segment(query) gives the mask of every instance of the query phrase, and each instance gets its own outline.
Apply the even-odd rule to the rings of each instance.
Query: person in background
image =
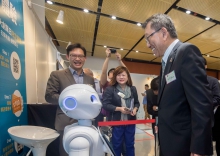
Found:
[[[86,74],[94,78],[95,87],[95,89],[98,94],[101,101],[102,101],[102,90],[101,85],[99,80],[95,78],[94,77],[93,72],[88,68],[84,68],[83,70],[85,74]],[[101,112],[100,112],[98,116],[96,117],[94,122],[93,123],[95,127],[98,127],[98,122],[105,120],[104,119],[104,117]]]
[[[145,30],[145,38],[148,48],[150,48],[156,57],[162,57],[162,66],[160,76],[160,84],[158,98],[158,131],[160,147],[160,156],[191,156],[212,155],[213,151],[212,142],[212,127],[213,115],[211,93],[207,79],[202,56],[200,50],[194,45],[187,43],[183,43],[178,40],[175,27],[170,17],[164,14],[155,14],[147,19],[142,25]]]
[[[115,55],[117,60],[119,61],[119,65],[122,66],[126,67],[124,63],[122,62],[121,58],[121,54],[117,53],[119,52],[113,53],[112,54],[109,48],[107,48],[105,52],[106,52],[106,58],[104,62],[102,67],[102,71],[100,79],[100,81],[103,91],[104,92],[107,87],[110,86],[110,82],[113,76],[113,71],[114,73],[115,68],[112,68],[108,70],[108,71],[107,73],[108,66],[109,60],[111,56],[111,55]],[[103,108],[102,108],[101,112],[104,117],[105,115],[106,119],[107,121],[109,117],[109,112],[107,111]],[[122,151],[122,155],[125,156],[126,156],[126,153],[125,144],[123,141]],[[109,82],[108,80],[109,78]]]
[[[149,89],[149,85],[147,84],[145,84],[145,89],[144,93],[141,93],[143,97],[143,107],[145,114],[145,119],[150,119],[150,115],[148,114],[147,107],[147,95],[146,91]]]
[[[130,75],[130,74],[127,68],[122,66],[120,66],[115,69],[113,76],[111,80],[111,86],[107,87],[103,95],[103,108],[110,112],[110,115],[109,120],[112,121],[118,121],[123,120],[121,121],[130,120],[135,120],[136,118],[136,114],[140,105],[138,98],[136,87],[132,86],[132,81]],[[119,126],[113,126],[112,131],[112,142],[113,148],[116,154],[116,156],[121,156],[121,153],[123,140],[125,141],[126,149],[126,156],[134,156],[135,154],[134,145],[135,129],[135,125],[123,125]]]
[[[70,65],[67,69],[55,71],[52,72],[48,80],[46,89],[45,98],[47,102],[55,104],[58,104],[58,101],[60,93],[67,87],[73,84],[88,84],[93,86],[94,88],[94,79],[90,76],[86,75],[83,71],[83,66],[86,60],[86,50],[81,44],[77,43],[75,44],[69,45],[67,48],[67,52],[66,57],[69,61]],[[59,139],[60,140],[59,147],[59,155],[62,156],[68,156],[63,147],[63,133],[65,126],[72,124],[77,121],[66,116],[60,108],[58,105],[57,109],[55,121],[55,128],[58,132],[60,134]]]
[[[209,83],[210,88],[212,92],[213,107],[214,115],[214,127],[212,129],[213,141],[217,142],[216,143],[216,152],[218,156],[220,156],[220,106],[219,108],[220,102],[220,86],[218,81],[219,80],[215,78],[207,75],[207,79]],[[205,58],[202,59],[204,59],[205,69],[207,69],[207,62]]]
[[[157,77],[153,79],[150,84],[151,88],[150,89],[146,91],[147,95],[147,109],[149,114],[152,115],[152,119],[155,119],[158,115],[158,108],[157,99],[158,95],[159,83],[159,77]],[[155,134],[155,123],[152,123],[152,129],[154,136]]]
[[[112,68],[107,72],[109,60],[112,54],[111,53],[110,49],[108,47],[105,52],[106,52],[106,58],[104,62],[102,67],[102,71],[100,79],[100,82],[103,88],[103,90],[107,89],[105,88],[109,86],[109,82],[108,79],[111,80],[113,76],[113,71],[114,73],[115,68]],[[117,52],[114,54],[119,62],[120,65],[126,67],[122,61],[121,58],[121,54],[120,54]]]

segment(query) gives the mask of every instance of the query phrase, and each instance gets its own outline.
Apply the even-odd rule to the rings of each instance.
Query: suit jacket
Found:
[[[109,119],[111,121],[119,121],[121,118],[121,112],[119,111],[115,111],[116,107],[121,107],[121,98],[118,94],[119,91],[118,90],[115,86],[111,86],[107,87],[103,95],[103,108],[108,111],[110,112]],[[135,107],[139,108],[140,104],[138,100],[138,97],[136,87],[132,86],[131,89],[131,98],[134,98],[134,107]],[[134,116],[128,115],[128,120],[135,120],[136,118],[136,116]]]
[[[213,151],[212,147],[211,128],[213,113],[212,106],[211,93],[207,79],[202,56],[201,53],[197,47],[191,44],[178,42],[174,47],[168,58],[164,72],[163,80],[160,84],[160,87],[158,97],[158,104],[159,108],[158,113],[158,118],[159,138],[161,151],[164,156],[189,156],[190,152],[203,155],[211,155]],[[175,76],[175,80],[167,84],[166,81],[165,75],[170,74],[173,70]],[[162,75],[160,73],[160,78]]]
[[[67,87],[73,84],[76,84],[75,79],[74,81],[73,75],[70,71],[68,67],[67,69],[57,71],[53,71],[50,75],[49,79],[48,79],[46,91],[45,96],[46,101],[50,103],[57,104],[58,104],[58,101],[60,93]],[[69,125],[77,121],[66,116],[60,108],[58,105],[57,109],[55,123],[55,129],[58,130],[64,130],[65,126]],[[83,78],[83,83],[92,85],[94,88],[94,79],[84,73]]]
[[[148,89],[146,92],[147,96],[147,110],[149,114],[151,114],[153,119],[158,116],[158,111],[154,111],[153,108],[153,106],[158,106],[157,99],[158,95],[156,95],[154,94],[152,89]]]
[[[213,77],[209,76],[207,76],[207,79],[209,83],[210,88],[212,93],[213,107],[214,108],[219,105],[220,105],[220,85],[217,79]]]
[[[209,83],[211,91],[212,91],[213,108],[214,109],[215,107],[220,105],[220,85],[217,79],[213,77],[209,76],[207,76],[207,79]],[[219,106],[215,112],[214,117],[214,127],[212,129],[213,140],[216,141],[218,137],[219,139],[220,137],[220,132],[219,134],[220,130],[220,108]]]

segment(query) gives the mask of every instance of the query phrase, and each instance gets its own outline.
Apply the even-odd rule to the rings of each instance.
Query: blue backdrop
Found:
[[[24,39],[24,33],[23,10],[23,0],[1,0],[0,3],[1,10],[0,19],[0,120],[0,125],[1,129],[0,134],[0,156],[17,155],[25,155],[25,150],[21,148],[22,146],[16,144],[10,137],[7,131],[9,127],[20,125],[27,125],[27,111],[26,92],[25,69],[25,62]]]

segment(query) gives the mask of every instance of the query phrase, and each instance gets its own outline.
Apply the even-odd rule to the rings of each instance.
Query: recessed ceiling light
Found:
[[[112,16],[112,19],[116,19],[116,17],[114,16]]]
[[[108,46],[103,46],[106,48]]]
[[[186,13],[189,14],[192,12],[188,10],[187,9]]]
[[[47,1],[48,4],[53,4],[53,2],[48,0]]]
[[[208,17],[206,17],[205,20],[210,20],[210,18]]]
[[[210,55],[207,55],[207,57],[210,57]]]
[[[123,50],[123,48],[119,49],[122,50]]]
[[[141,26],[141,23],[137,23],[138,26]]]
[[[84,12],[88,13],[89,11],[86,9],[84,9]]]
[[[135,52],[138,53],[138,51]]]

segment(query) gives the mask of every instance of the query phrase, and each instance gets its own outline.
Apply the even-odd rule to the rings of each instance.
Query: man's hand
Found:
[[[158,133],[158,126],[153,127],[155,128],[155,133]]]
[[[146,96],[146,94],[144,93],[140,93],[143,95],[141,96]]]
[[[158,106],[153,106],[153,110],[156,111],[158,111]]]
[[[106,57],[111,57],[111,52],[108,47],[105,52],[106,52]]]

